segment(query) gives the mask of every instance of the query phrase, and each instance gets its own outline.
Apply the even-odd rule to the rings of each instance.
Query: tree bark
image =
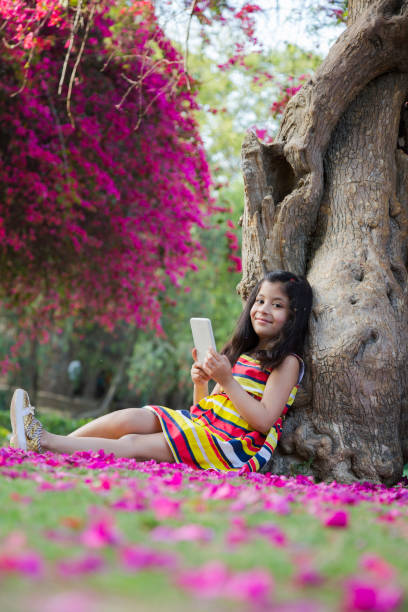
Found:
[[[281,443],[268,469],[286,474],[299,463],[306,463],[317,477],[348,482],[358,479],[367,479],[392,484],[401,478],[403,461],[408,459],[408,422],[406,400],[406,377],[408,328],[407,297],[408,158],[403,147],[397,150],[397,143],[405,138],[400,126],[401,111],[408,92],[408,1],[387,0],[375,2],[355,0],[350,3],[350,23],[316,74],[288,104],[276,141],[271,146],[262,145],[251,133],[243,144],[243,168],[246,196],[243,224],[243,277],[239,289],[243,298],[266,269],[283,268],[307,275],[314,290],[314,303],[307,360],[308,374],[305,387],[285,425]]]

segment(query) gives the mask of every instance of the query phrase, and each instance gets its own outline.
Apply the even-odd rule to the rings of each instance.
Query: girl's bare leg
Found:
[[[107,454],[113,453],[118,457],[134,458],[140,461],[153,459],[159,462],[163,461],[170,462],[174,462],[174,458],[171,452],[163,433],[154,433],[142,435],[136,434],[131,434],[125,435],[119,439],[110,439],[95,437],[89,437],[61,436],[42,430],[40,442],[43,451],[49,451],[70,454],[76,451],[97,451],[102,449]]]
[[[69,434],[70,437],[93,437],[114,439],[118,439],[127,434],[150,434],[162,432],[160,421],[157,415],[145,408],[128,408],[109,413],[98,418],[86,424]]]

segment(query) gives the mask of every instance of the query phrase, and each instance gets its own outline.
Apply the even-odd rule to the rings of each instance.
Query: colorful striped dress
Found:
[[[304,372],[304,362],[296,355],[301,363],[298,382],[293,388],[279,418],[274,424],[267,435],[251,429],[250,425],[238,414],[233,404],[224,392],[206,397],[189,410],[175,410],[156,405],[144,406],[159,417],[163,431],[176,462],[182,462],[199,469],[259,471],[271,457],[281,435],[283,422],[288,409],[293,403]],[[248,355],[242,354],[232,369],[233,377],[250,395],[259,401],[262,397],[270,371],[262,369],[259,362]]]

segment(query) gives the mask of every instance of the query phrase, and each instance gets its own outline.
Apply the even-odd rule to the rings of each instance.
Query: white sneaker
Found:
[[[42,425],[34,416],[35,408],[31,406],[28,394],[24,389],[17,389],[14,393],[11,401],[10,410],[10,416],[13,434],[12,439],[14,447],[24,450],[34,450],[41,453],[40,437],[42,430]]]

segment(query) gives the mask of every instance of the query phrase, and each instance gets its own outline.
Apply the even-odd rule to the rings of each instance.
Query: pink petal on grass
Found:
[[[178,577],[177,581],[179,586],[192,593],[197,597],[210,599],[221,596],[225,587],[227,581],[230,575],[228,570],[224,564],[219,561],[211,561],[201,567],[183,571]]]
[[[396,569],[379,556],[374,554],[366,554],[361,557],[360,562],[360,567],[365,570],[371,573],[373,577],[382,580],[390,580],[395,578],[396,573]]]
[[[213,536],[213,531],[200,525],[194,524],[188,524],[177,528],[164,525],[159,525],[151,531],[151,536],[154,540],[171,541],[175,542],[182,541],[197,541],[206,542],[211,540]]]
[[[283,547],[287,545],[287,540],[286,536],[282,530],[277,526],[271,523],[267,523],[259,525],[255,528],[256,532],[262,536],[267,538],[270,542],[279,547]]]
[[[98,572],[104,567],[105,563],[103,558],[94,554],[88,554],[80,557],[62,560],[57,563],[57,568],[60,575],[64,577],[73,577]]]
[[[298,573],[295,578],[296,583],[301,586],[319,586],[323,584],[325,580],[324,576],[316,570],[312,568],[302,568]]]
[[[67,592],[60,592],[52,595],[43,600],[42,600],[40,609],[44,612],[94,612],[98,612],[101,608],[100,602],[98,603],[94,597],[87,593],[71,591]]]
[[[264,509],[267,510],[271,510],[271,511],[281,515],[285,515],[290,514],[291,510],[289,502],[286,498],[280,495],[276,494],[271,494],[264,500]]]
[[[92,520],[87,528],[82,533],[80,537],[81,543],[91,548],[100,548],[106,546],[116,545],[120,540],[120,535],[114,523],[114,519],[109,515],[103,515]]]
[[[255,603],[266,603],[273,590],[274,584],[272,577],[267,570],[261,568],[245,571],[236,573],[228,579],[223,592],[223,596],[236,600],[240,600]]]
[[[205,499],[236,499],[240,492],[240,488],[232,485],[228,483],[223,483],[220,485],[213,485],[204,490],[203,497]]]
[[[210,528],[206,528],[200,525],[194,524],[187,524],[176,529],[176,541],[196,541],[207,542],[211,540],[213,536],[213,532]]]
[[[391,612],[397,609],[402,602],[403,597],[403,593],[402,589],[395,585],[379,586],[373,582],[363,579],[354,578],[347,582],[345,588],[345,609],[349,612],[363,611],[372,612]]]
[[[136,545],[129,545],[121,549],[119,553],[121,565],[130,570],[142,570],[148,568],[161,567],[165,567],[169,568],[174,567],[176,558],[173,554],[159,551]]]
[[[42,557],[34,551],[26,551],[18,551],[15,553],[0,553],[0,575],[3,573],[13,573],[22,574],[36,579],[42,575],[44,567],[44,563]]]
[[[183,485],[183,476],[181,472],[176,472],[169,478],[164,480],[163,483],[164,484],[168,487],[169,487],[174,490],[179,490]]]
[[[337,511],[331,512],[325,517],[324,521],[324,525],[328,527],[344,528],[348,526],[349,516],[347,512],[343,510],[339,510]]]
[[[174,499],[162,496],[163,497],[157,497],[152,500],[151,506],[155,515],[158,520],[161,520],[169,518],[180,518],[181,515],[180,510],[181,501]]]
[[[32,502],[32,498],[28,496],[23,496],[16,492],[12,492],[10,495],[10,499],[14,502],[24,504],[22,505],[27,505],[31,503]]]

